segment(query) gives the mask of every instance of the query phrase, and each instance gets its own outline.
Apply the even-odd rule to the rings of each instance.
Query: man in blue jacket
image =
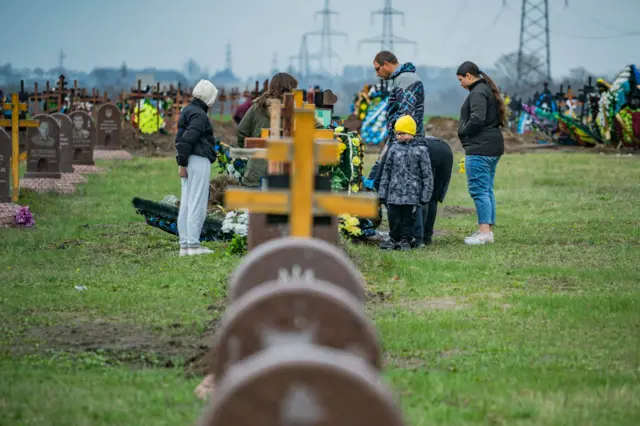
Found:
[[[380,157],[373,166],[369,176],[373,181],[374,189],[378,192],[386,159],[386,154],[390,146],[397,142],[394,127],[399,117],[406,115],[411,116],[416,123],[416,137],[424,137],[424,105],[425,93],[423,84],[420,78],[416,73],[416,67],[410,62],[400,64],[397,58],[391,51],[381,51],[375,57],[373,63],[376,75],[381,78],[392,81],[389,88],[389,103],[387,117],[387,140]]]

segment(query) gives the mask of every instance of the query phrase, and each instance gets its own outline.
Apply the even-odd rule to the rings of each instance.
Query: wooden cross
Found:
[[[19,127],[39,127],[39,120],[20,120],[19,116],[21,111],[27,111],[27,104],[19,102],[19,98],[17,93],[13,93],[11,96],[11,102],[3,105],[3,110],[11,110],[11,120],[4,119],[0,119],[0,126],[5,127],[11,127],[12,133],[12,156],[11,160],[12,182],[12,201],[14,202],[18,201],[19,195]]]
[[[225,103],[227,100],[227,95],[224,88],[220,88],[217,100],[219,104],[220,108],[219,113],[219,121],[222,121],[224,116],[225,108]]]
[[[294,110],[295,126],[294,137],[273,138],[267,139],[267,158],[273,161],[290,162],[293,168],[290,191],[268,191],[240,188],[230,188],[225,193],[225,208],[230,209],[246,208],[256,212],[272,214],[289,214],[290,236],[308,238],[312,237],[313,218],[315,212],[336,215],[348,213],[362,217],[375,218],[378,214],[378,198],[364,195],[350,196],[324,191],[314,191],[314,178],[316,166],[320,164],[334,164],[338,162],[338,142],[334,140],[315,140],[315,111],[311,108],[299,108]]]

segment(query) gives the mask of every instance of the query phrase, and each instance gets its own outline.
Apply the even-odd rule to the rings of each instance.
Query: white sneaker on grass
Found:
[[[188,255],[191,256],[207,254],[211,254],[215,252],[214,251],[208,248],[203,246],[199,246],[199,247],[192,248],[188,248]]]
[[[189,253],[188,248],[184,247],[180,247],[179,257],[187,256]]]
[[[470,245],[481,245],[494,243],[494,236],[493,232],[488,233],[484,233],[477,231],[470,236],[469,236],[464,239],[465,244]]]

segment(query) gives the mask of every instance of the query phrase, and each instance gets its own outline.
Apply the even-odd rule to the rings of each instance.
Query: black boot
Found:
[[[398,243],[394,241],[394,240],[390,238],[390,239],[384,241],[379,244],[379,248],[383,250],[394,250],[398,248]]]
[[[406,238],[404,238],[400,241],[399,248],[402,251],[408,251],[412,249],[412,247],[411,242]]]

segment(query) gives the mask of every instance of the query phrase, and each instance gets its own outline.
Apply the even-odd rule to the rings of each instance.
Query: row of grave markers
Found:
[[[64,99],[69,99],[68,105],[72,111],[78,102],[90,102],[96,106],[111,103],[110,98],[105,91],[101,97],[99,90],[93,89],[90,96],[85,88],[79,88],[77,80],[73,81],[73,88],[68,88],[65,76],[61,75],[58,80],[55,90],[51,89],[50,82],[46,82],[45,91],[39,91],[38,82],[34,83],[33,92],[27,94],[24,90],[24,81],[21,81],[21,93],[25,94],[25,100],[32,104],[33,114],[60,112],[61,106],[68,104]],[[179,111],[192,100],[191,89],[183,90],[180,84],[176,88],[172,85],[160,89],[160,83],[156,84],[155,88],[148,91],[143,90],[141,80],[137,80],[137,88],[131,88],[129,93],[121,92],[118,98],[121,107],[120,111],[122,119],[124,119],[124,105],[128,103],[133,108],[139,100],[147,98],[158,100],[164,99],[168,96],[173,100],[173,108],[167,112],[167,119],[171,124],[170,129],[176,131]],[[221,120],[226,110],[234,111],[241,97],[250,97],[254,99],[268,89],[269,80],[264,80],[261,90],[259,81],[255,82],[254,90],[245,89],[242,93],[239,88],[233,88],[228,91],[221,87],[217,101]],[[56,103],[57,109],[49,111],[49,103],[53,99]],[[140,118],[138,111],[137,121],[139,124]],[[41,110],[39,102],[44,102]]]
[[[336,247],[322,240],[303,238],[280,238],[264,244],[246,257],[233,273],[228,286],[230,304],[223,315],[209,354],[210,375],[205,380],[216,384],[211,399],[200,420],[201,426],[318,426],[322,425],[341,426],[365,425],[370,426],[401,426],[405,424],[402,412],[390,388],[381,378],[383,362],[380,340],[364,309],[365,282],[346,254]]]
[[[83,182],[82,178],[75,176],[74,166],[94,166],[94,149],[109,150],[121,150],[121,123],[120,112],[117,106],[109,103],[99,106],[97,113],[97,123],[94,123],[93,117],[85,111],[73,111],[68,115],[60,113],[46,114],[38,114],[31,120],[18,120],[18,114],[12,114],[12,120],[0,120],[1,127],[12,127],[12,136],[0,127],[0,200],[9,199],[14,202],[18,200],[20,186],[29,187],[30,180],[39,179],[63,179],[67,175],[65,180],[67,184]],[[27,167],[22,181],[18,181],[18,173],[20,145],[18,127],[27,127],[27,140],[21,142],[27,155]],[[4,108],[12,107],[14,111],[24,110],[27,106],[18,102],[17,94],[12,94],[12,103]],[[12,181],[13,191],[9,189]]]
[[[319,214],[353,213],[365,217],[377,216],[377,201],[374,197],[336,194],[318,187],[314,176],[318,165],[338,162],[338,143],[333,136],[315,129],[314,105],[302,105],[299,93],[284,98],[284,111],[277,102],[272,103],[270,135],[262,142],[267,148],[254,148],[253,156],[270,160],[270,173],[287,173],[290,190],[280,186],[260,189],[230,188],[225,193],[226,209],[247,208],[254,214],[267,213],[288,215],[289,236],[271,239],[252,250],[233,273],[227,291],[230,301],[211,346],[209,383],[215,382],[213,397],[200,421],[203,426],[237,425],[300,426],[404,425],[403,416],[388,386],[381,380],[382,352],[377,333],[365,313],[365,281],[346,254],[330,241],[314,238],[314,218]],[[250,217],[249,232],[257,225]],[[284,117],[280,127],[280,111]]]

